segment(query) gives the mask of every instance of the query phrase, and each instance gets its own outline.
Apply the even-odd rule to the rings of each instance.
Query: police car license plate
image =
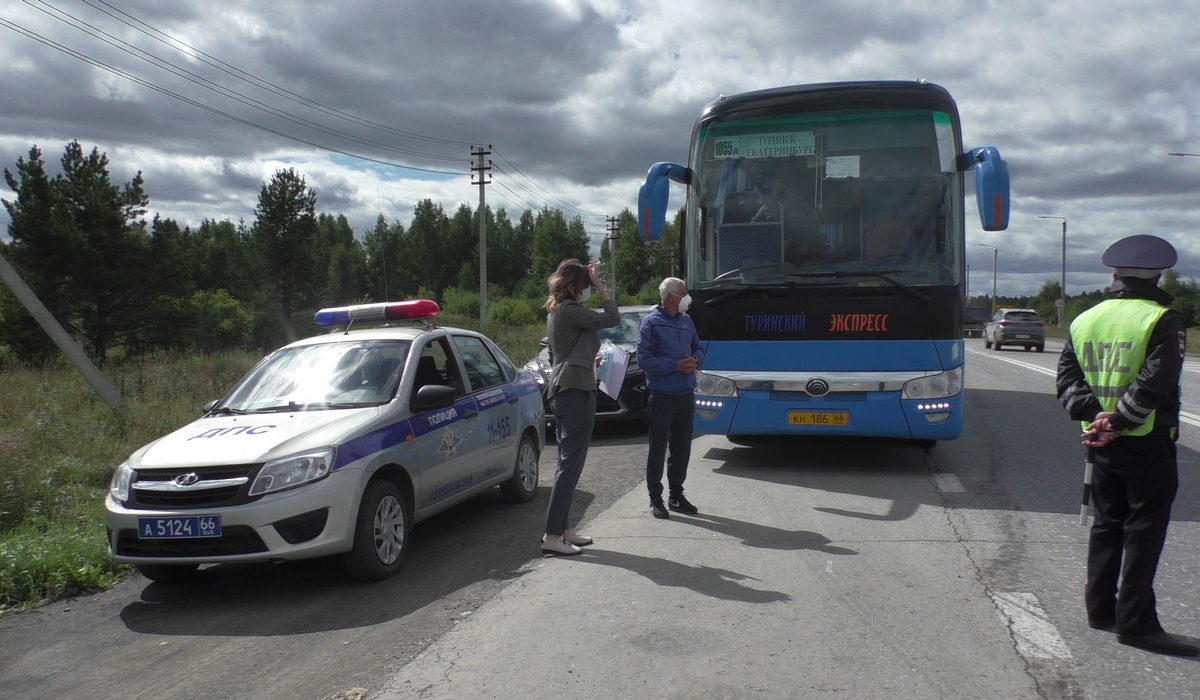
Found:
[[[788,425],[803,426],[848,426],[848,411],[828,411],[824,412],[806,411],[788,411]]]
[[[139,539],[176,539],[220,537],[222,534],[221,519],[220,515],[202,515],[198,516],[168,517],[138,517],[138,531]]]

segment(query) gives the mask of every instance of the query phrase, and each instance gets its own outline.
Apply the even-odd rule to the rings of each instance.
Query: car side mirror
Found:
[[[203,414],[207,415],[219,403],[220,399],[216,399],[210,401],[203,405],[201,409]]]
[[[540,339],[539,343],[540,347],[545,347],[549,346],[548,337],[544,337]]]
[[[410,409],[414,414],[426,411],[444,409],[454,405],[457,395],[455,388],[442,385],[427,385],[420,388],[410,405]]]

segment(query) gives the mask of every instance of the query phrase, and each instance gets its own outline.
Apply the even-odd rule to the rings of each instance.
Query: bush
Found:
[[[506,298],[489,303],[488,314],[489,324],[493,324],[522,327],[538,323],[537,313],[532,309],[529,300]]]
[[[245,347],[250,335],[251,319],[240,303],[225,290],[198,291],[187,300],[185,313],[191,322],[184,331],[183,347],[209,353],[232,347]]]
[[[441,307],[443,312],[456,315],[479,317],[480,299],[478,292],[464,291],[454,287],[443,290]]]
[[[653,280],[648,282],[629,300],[622,305],[657,305],[661,300],[659,294],[658,286],[661,280]]]

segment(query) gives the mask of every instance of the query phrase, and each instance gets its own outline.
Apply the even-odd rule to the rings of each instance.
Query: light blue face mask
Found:
[[[580,293],[578,300],[581,303],[585,302],[589,298],[591,294],[591,286],[589,286]]]

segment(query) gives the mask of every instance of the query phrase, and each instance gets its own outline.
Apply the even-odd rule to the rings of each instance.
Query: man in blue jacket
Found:
[[[647,483],[653,516],[657,518],[669,518],[668,509],[687,514],[699,512],[683,495],[693,433],[694,392],[696,384],[695,372],[699,369],[703,360],[703,351],[692,321],[685,313],[692,300],[685,284],[680,278],[664,279],[659,286],[661,303],[641,322],[637,347],[638,363],[645,373],[650,396],[648,405],[649,421],[649,446],[647,460]],[[664,507],[662,480],[665,460],[670,498]]]

